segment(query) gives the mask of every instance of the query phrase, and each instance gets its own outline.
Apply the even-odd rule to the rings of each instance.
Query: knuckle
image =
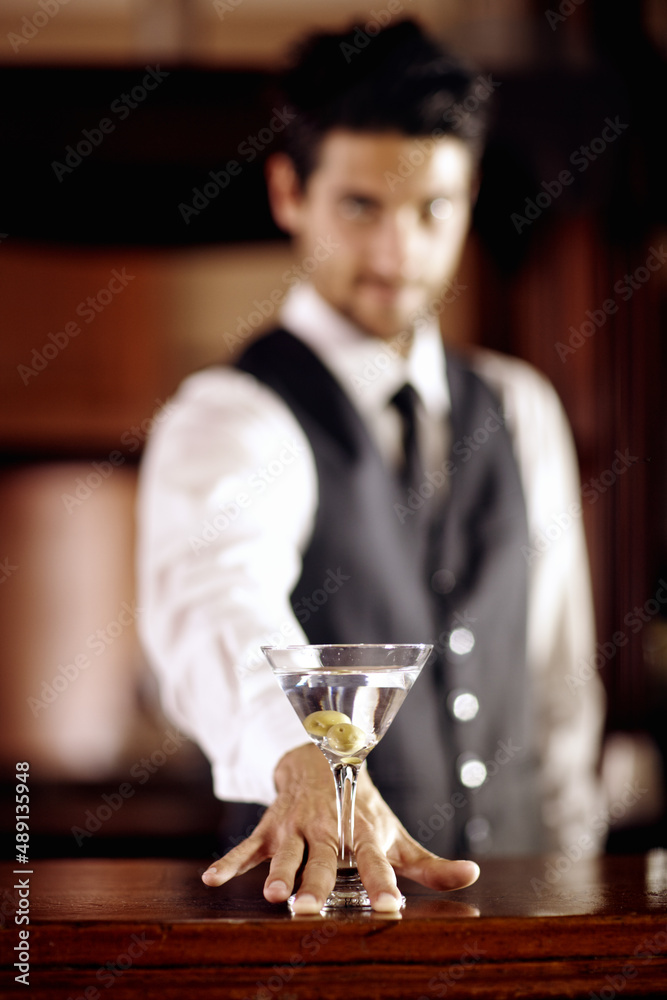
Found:
[[[373,822],[362,814],[357,816],[355,813],[355,829],[357,836],[362,835],[366,838],[370,838],[373,837],[376,831],[376,827]]]
[[[332,843],[338,844],[337,826],[335,818],[318,815],[307,824],[307,840],[315,847],[322,845],[328,846]]]
[[[331,863],[331,859],[327,859],[319,857],[309,859],[306,866],[309,874],[320,872],[329,873],[332,867]]]
[[[356,851],[357,860],[366,867],[372,867],[376,870],[381,870],[386,871],[391,869],[391,865],[385,856],[375,844],[365,844],[360,846]]]

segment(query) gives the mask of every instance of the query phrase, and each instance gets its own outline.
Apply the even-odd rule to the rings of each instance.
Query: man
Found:
[[[553,390],[524,363],[480,351],[470,366],[443,349],[435,316],[447,299],[470,221],[481,136],[480,116],[454,111],[473,106],[474,80],[409,21],[385,29],[357,52],[354,33],[313,38],[286,82],[295,117],[284,152],[271,158],[267,175],[274,218],[290,234],[309,281],[289,291],[280,327],[250,346],[234,368],[210,369],[188,379],[148,448],[142,475],[140,562],[144,640],[161,681],[167,712],[198,740],[212,762],[216,793],[222,799],[271,804],[253,834],[208,869],[203,880],[214,886],[271,858],[264,894],[269,901],[285,901],[307,850],[296,912],[318,912],[335,880],[337,838],[333,782],[322,754],[304,741],[301,725],[257,651],[262,642],[434,642],[436,651],[359,780],[355,833],[358,868],[376,910],[399,907],[396,872],[441,890],[466,886],[479,875],[475,862],[445,860],[434,854],[531,852],[574,844],[595,848],[589,822],[598,802],[594,772],[602,718],[598,681],[571,686],[577,663],[592,654],[591,606],[582,528],[578,521],[538,549],[534,539],[578,498],[576,464],[567,427]]]

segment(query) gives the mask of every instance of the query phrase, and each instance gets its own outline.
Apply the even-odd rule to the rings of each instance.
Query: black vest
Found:
[[[236,364],[275,390],[292,409],[311,444],[317,465],[319,501],[314,528],[303,558],[303,573],[291,597],[294,611],[311,643],[433,642],[436,649],[382,741],[369,756],[368,766],[375,783],[411,833],[433,852],[446,856],[537,852],[541,849],[529,678],[526,667],[527,566],[520,549],[528,543],[525,505],[516,460],[497,400],[486,384],[461,361],[447,353],[452,443],[448,463],[427,473],[418,491],[407,494],[384,461],[348,395],[307,346],[284,330],[276,330],[253,344]],[[456,691],[472,692],[479,700],[479,712],[467,722],[458,720],[452,707]],[[474,758],[486,766],[486,779],[477,788],[463,782],[462,764]]]

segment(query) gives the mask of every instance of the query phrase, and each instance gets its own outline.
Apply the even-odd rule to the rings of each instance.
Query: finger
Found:
[[[319,913],[333,888],[336,880],[337,866],[337,850],[333,844],[317,844],[309,848],[309,856],[303,872],[301,883],[292,906],[293,912],[297,914],[315,914]]]
[[[372,908],[380,912],[395,912],[401,909],[402,901],[402,896],[396,885],[396,873],[382,850],[375,843],[367,843],[357,848],[357,859],[359,874],[370,899]]]
[[[283,840],[279,849],[274,855],[264,887],[264,896],[270,902],[281,902],[286,900],[292,891],[297,870],[303,861],[304,847],[303,838],[297,833]]]
[[[384,855],[397,874],[411,879],[425,886],[441,891],[461,889],[475,882],[481,871],[475,862],[443,859],[429,851],[411,836],[379,796],[374,786],[370,786],[364,799],[368,815],[357,816],[356,828],[357,836],[356,854],[359,860],[361,855],[361,845],[376,849],[367,856],[368,869],[362,877],[365,883],[368,878],[386,878],[379,864]],[[368,790],[370,778],[366,778],[365,785]],[[385,848],[378,858],[377,849]]]
[[[397,874],[411,879],[427,887],[442,891],[449,891],[464,888],[472,884],[478,879],[480,872],[479,866],[475,862],[468,860],[452,860],[441,858],[424,847],[410,835],[392,814],[394,822],[393,841],[386,851],[387,859]]]
[[[267,859],[268,855],[266,847],[263,840],[253,835],[212,864],[201,876],[204,883],[210,886],[220,886],[234,877],[248,871]]]
[[[424,856],[399,861],[394,864],[397,873],[430,888],[446,891],[464,888],[474,883],[480,875],[480,868],[475,862],[466,860],[451,860],[443,859],[424,851]]]

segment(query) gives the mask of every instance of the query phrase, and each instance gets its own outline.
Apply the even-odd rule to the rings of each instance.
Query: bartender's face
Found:
[[[309,279],[326,301],[371,335],[388,339],[413,326],[414,322],[442,292],[444,283],[454,275],[469,225],[473,168],[470,152],[458,139],[447,137],[434,140],[407,137],[399,133],[362,133],[334,130],[322,142],[317,166],[302,189],[288,157],[275,157],[268,177],[275,217],[280,225],[293,235],[300,260],[308,260]]]

